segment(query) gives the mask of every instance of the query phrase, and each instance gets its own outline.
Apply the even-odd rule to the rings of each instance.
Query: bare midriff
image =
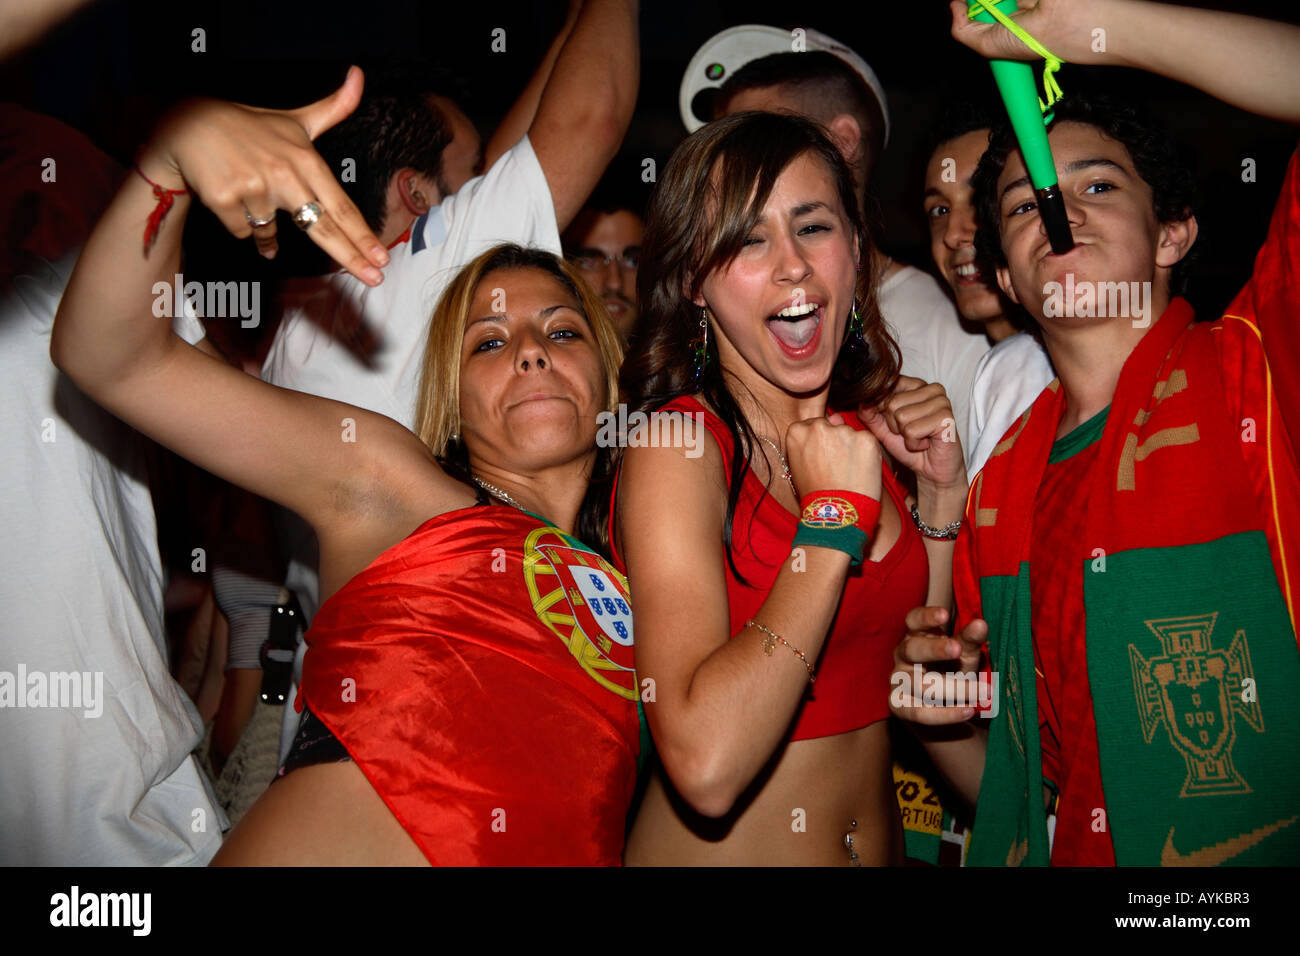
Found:
[[[881,720],[852,732],[785,743],[725,817],[714,819],[697,814],[677,795],[661,766],[656,768],[628,840],[624,862],[629,865],[697,865],[720,866],[782,865],[832,866],[852,864],[844,836],[852,829],[854,849],[862,866],[902,864],[903,835],[892,783],[888,720]]]

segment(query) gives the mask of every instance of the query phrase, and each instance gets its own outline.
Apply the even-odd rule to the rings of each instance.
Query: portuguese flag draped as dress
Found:
[[[1175,299],[1126,361],[1074,504],[1082,533],[1061,541],[1057,563],[1079,576],[1060,582],[1060,591],[1075,593],[1059,633],[1034,633],[1030,562],[1039,489],[1053,452],[1065,398],[1057,382],[1047,388],[1009,431],[973,484],[954,566],[959,628],[976,616],[990,623],[989,655],[1004,695],[990,727],[987,757],[968,858],[971,865],[1045,865],[1050,861],[1044,798],[1039,687],[1061,688],[1055,707],[1081,742],[1055,755],[1071,784],[1060,791],[1051,863],[1114,862],[1123,865],[1255,865],[1300,863],[1300,661],[1295,630],[1300,588],[1300,475],[1289,425],[1300,428],[1300,171],[1293,156],[1269,233],[1250,283],[1218,322],[1197,324],[1186,301]],[[1041,657],[1078,664],[1067,672],[1041,673]]]
[[[641,738],[630,604],[625,578],[581,542],[534,515],[507,506],[474,506],[438,515],[383,553],[325,602],[308,631],[301,700],[337,738],[429,861],[439,865],[619,865],[623,852],[626,816],[634,791]]]

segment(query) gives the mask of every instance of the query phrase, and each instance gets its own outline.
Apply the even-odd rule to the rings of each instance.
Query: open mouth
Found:
[[[965,285],[974,284],[982,282],[982,275],[977,265],[973,262],[968,262],[954,267],[954,274],[960,284]]]
[[[802,305],[788,307],[767,318],[767,325],[775,339],[786,351],[797,355],[806,353],[816,338],[824,316],[823,307],[812,303],[806,303]]]

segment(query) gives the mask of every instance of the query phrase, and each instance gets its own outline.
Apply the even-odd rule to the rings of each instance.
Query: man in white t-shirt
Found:
[[[446,97],[427,98],[430,124],[409,97],[367,94],[358,110],[318,145],[327,160],[357,159],[357,184],[365,183],[367,162],[345,153],[350,140],[376,163],[424,144],[385,140],[386,110],[401,112],[402,128],[428,129],[440,154],[415,149],[408,165],[396,165],[372,189],[351,190],[354,201],[392,256],[381,285],[371,288],[343,272],[291,285],[286,291],[284,317],[263,367],[265,381],[374,410],[412,427],[429,319],[440,294],[461,266],[494,244],[508,241],[561,254],[560,232],[576,215],[620,145],[634,109],[639,75],[637,4],[628,0],[591,0],[571,7],[569,17],[530,82],[484,148],[465,115]],[[317,610],[319,591],[310,529],[291,519],[285,531],[292,555],[286,585],[298,594],[307,622]],[[292,739],[293,707],[286,708],[282,754]]]
[[[203,723],[193,703],[169,673],[163,606],[164,579],[146,467],[156,446],[82,394],[49,360],[50,332],[80,245],[123,172],[80,134],[54,121],[11,106],[0,107],[0,139],[12,147],[0,165],[0,218],[30,227],[6,248],[0,279],[0,376],[5,414],[0,420],[5,451],[0,458],[0,523],[5,537],[0,556],[0,866],[204,865],[218,850],[225,820],[192,753],[203,737]],[[173,319],[176,334],[204,349],[204,328],[191,313]],[[54,157],[60,175],[55,183],[40,183],[41,157]]]
[[[788,34],[784,39],[786,52],[769,53],[732,67],[734,71],[719,88],[714,105],[715,117],[748,110],[789,111],[810,117],[824,126],[853,171],[861,202],[865,205],[867,184],[875,160],[887,143],[889,118],[883,92],[870,69],[856,54],[827,37],[809,32],[809,37],[824,48],[795,53],[788,52]],[[943,384],[953,407],[956,431],[967,448],[968,402],[976,366],[990,348],[984,335],[965,331],[950,300],[930,275],[876,252],[877,299],[881,315],[901,351],[901,374]]]
[[[981,325],[995,345],[980,361],[970,385],[967,425],[963,441],[968,477],[972,482],[1002,437],[1055,375],[1045,349],[1031,333],[1020,331],[1007,315],[1015,307],[1002,296],[992,275],[984,275],[977,262],[974,241],[977,226],[970,178],[987,146],[993,115],[977,103],[970,101],[955,104],[943,119],[926,167],[924,205],[930,231],[932,257],[952,292],[958,308],[967,321]]]
[[[380,229],[391,258],[381,285],[369,288],[346,272],[285,283],[283,290],[284,316],[263,366],[263,378],[274,384],[338,400],[379,412],[412,428],[429,320],[440,292],[465,263],[497,242],[512,241],[560,252],[560,242],[547,181],[530,139],[526,136],[503,154],[485,174],[475,177],[410,221],[391,221]]]
[[[215,854],[227,822],[191,752],[203,739],[203,723],[192,701],[170,675],[163,612],[164,581],[146,465],[155,450],[147,440],[83,395],[49,360],[49,340],[55,312],[75,261],[75,253],[54,264],[35,260],[0,301],[0,376],[5,392],[3,479],[0,484],[0,519],[5,529],[5,546],[0,551],[0,865],[203,865]],[[202,325],[190,315],[174,319],[175,332],[193,345],[205,337]],[[81,693],[78,707],[54,691],[61,680]]]
[[[559,233],[576,214],[620,144],[635,102],[639,68],[635,4],[626,0],[590,0],[573,11],[535,76],[484,149],[471,123],[449,98],[417,93],[368,92],[357,110],[317,144],[327,161],[355,160],[358,189],[343,183],[391,257],[381,285],[371,288],[344,272],[293,284],[286,290],[284,316],[263,367],[264,380],[368,408],[412,427],[429,317],[442,290],[463,264],[496,243],[511,242],[561,253]]]

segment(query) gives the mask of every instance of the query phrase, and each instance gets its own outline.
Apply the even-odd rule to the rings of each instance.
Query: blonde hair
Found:
[[[460,431],[460,366],[465,331],[471,319],[471,305],[482,281],[496,271],[535,268],[553,277],[574,296],[593,333],[604,374],[606,389],[605,410],[614,411],[618,398],[618,377],[623,355],[620,336],[609,317],[602,298],[586,285],[573,265],[547,251],[507,243],[494,246],[467,263],[451,281],[433,310],[423,361],[417,404],[416,435],[440,458],[447,457],[452,437]]]

